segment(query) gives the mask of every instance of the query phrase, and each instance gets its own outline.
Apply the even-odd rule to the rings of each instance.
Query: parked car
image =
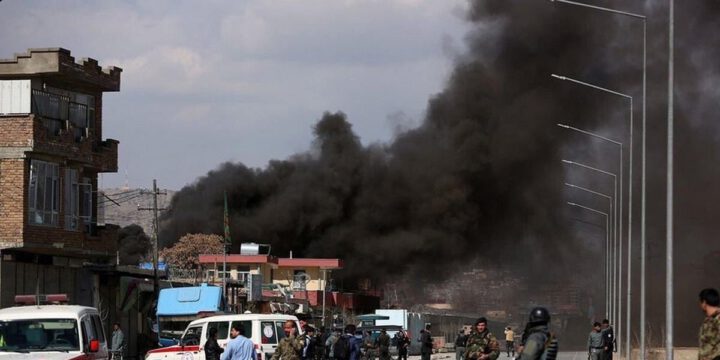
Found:
[[[47,359],[61,360],[68,359],[108,359],[108,352],[107,339],[98,311],[91,307],[68,305],[35,305],[33,306],[20,306],[0,309],[0,358]]]
[[[292,320],[299,326],[298,318],[292,315],[274,314],[237,314],[233,315],[222,315],[206,317],[192,321],[187,327],[180,338],[179,344],[152,350],[146,354],[145,360],[183,360],[189,358],[196,360],[205,360],[204,347],[207,340],[209,329],[213,327],[217,328],[218,345],[225,348],[230,338],[229,330],[233,324],[240,323],[245,331],[245,335],[255,344],[258,355],[258,360],[268,360],[274,353],[280,340],[285,337],[282,325],[288,320]]]

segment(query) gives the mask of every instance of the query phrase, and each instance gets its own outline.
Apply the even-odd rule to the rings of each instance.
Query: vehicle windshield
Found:
[[[166,339],[179,340],[185,331],[189,323],[197,317],[159,317],[159,333],[161,338]]]
[[[0,321],[0,352],[23,352],[46,351],[79,351],[79,340],[77,323],[77,319],[21,319],[23,320]]]

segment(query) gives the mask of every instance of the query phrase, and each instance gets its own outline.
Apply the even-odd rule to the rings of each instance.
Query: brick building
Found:
[[[103,139],[102,126],[103,92],[119,92],[121,69],[114,67],[101,69],[96,60],[87,59],[77,62],[68,50],[60,48],[32,49],[9,60],[0,60],[0,307],[11,306],[15,294],[54,293],[68,293],[71,303],[103,307],[102,299],[114,298],[114,292],[92,267],[115,262],[118,226],[97,224],[97,181],[99,173],[116,172],[118,168],[118,140]]]

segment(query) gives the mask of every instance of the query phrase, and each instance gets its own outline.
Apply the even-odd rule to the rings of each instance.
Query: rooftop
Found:
[[[221,263],[225,261],[230,264],[270,264],[273,268],[286,267],[294,267],[298,268],[305,267],[319,267],[320,269],[333,270],[342,269],[344,265],[342,259],[332,258],[279,258],[268,255],[253,255],[227,254],[227,257],[220,254],[203,254],[198,257],[201,264],[208,264]]]
[[[30,306],[17,306],[0,309],[0,319],[5,321],[10,320],[44,318],[75,318],[80,314],[86,312],[97,312],[96,308],[73,305],[32,305]]]
[[[82,58],[80,62],[76,62],[70,51],[63,48],[32,48],[25,53],[15,54],[13,59],[0,59],[0,79],[23,79],[37,77],[52,79],[60,83],[68,83],[93,90],[106,91],[120,91],[120,75],[123,69],[112,66],[102,69],[99,65],[97,60],[90,58]]]

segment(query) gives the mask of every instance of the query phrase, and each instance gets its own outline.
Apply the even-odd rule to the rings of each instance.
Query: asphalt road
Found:
[[[587,360],[587,352],[573,352],[569,351],[565,352],[560,351],[558,355],[558,360]],[[455,360],[455,353],[439,353],[432,355],[431,360]],[[512,360],[512,357],[507,356],[505,352],[502,352],[498,360]],[[416,356],[409,356],[407,360],[420,360],[420,355]]]

